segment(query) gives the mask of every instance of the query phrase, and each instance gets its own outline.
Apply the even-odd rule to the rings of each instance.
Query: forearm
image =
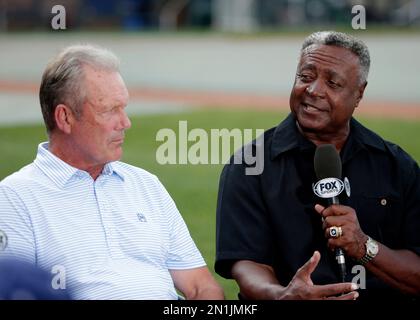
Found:
[[[197,268],[180,270],[170,270],[170,273],[173,280],[176,288],[184,295],[187,300],[223,300],[224,298],[223,290],[219,284],[216,281],[207,268],[206,266]]]
[[[222,288],[218,285],[211,285],[199,289],[187,295],[186,298],[188,300],[223,300],[225,299],[224,294]]]
[[[379,278],[388,284],[400,290],[405,293],[410,294],[420,295],[420,257],[412,251],[406,250],[393,250],[379,243],[379,251],[377,256],[373,260],[366,264],[366,268]]]
[[[246,260],[242,260],[235,263],[232,268],[232,275],[239,285],[241,294],[245,298],[255,300],[268,300],[279,299],[284,290],[284,288],[279,283],[276,277],[273,269],[269,266]]]
[[[240,286],[241,294],[247,299],[280,300],[301,300],[318,299],[341,300],[353,300],[357,298],[358,294],[353,291],[357,289],[356,284],[348,283],[343,283],[323,285],[314,285],[311,279],[311,275],[317,266],[320,260],[320,256],[319,252],[315,251],[311,258],[300,268],[296,272],[286,288],[280,285],[275,275],[273,268],[267,265],[261,264],[246,260],[236,262],[232,268],[232,274]]]

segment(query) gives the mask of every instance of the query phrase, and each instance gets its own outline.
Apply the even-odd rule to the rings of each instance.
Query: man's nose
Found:
[[[122,129],[124,129],[125,130],[130,128],[131,126],[131,122],[125,110],[123,110],[121,116],[121,122],[120,122]]]
[[[317,97],[323,98],[325,95],[325,89],[320,80],[315,80],[307,86],[305,90],[308,94],[312,96]]]

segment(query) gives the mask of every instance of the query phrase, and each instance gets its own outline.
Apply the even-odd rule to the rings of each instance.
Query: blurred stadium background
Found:
[[[171,128],[177,131],[179,120],[188,120],[188,128],[269,128],[279,123],[288,112],[288,97],[293,81],[300,46],[304,37],[313,31],[331,29],[349,32],[364,40],[371,51],[372,65],[365,98],[356,112],[356,117],[389,140],[402,145],[418,162],[420,158],[420,83],[418,75],[420,68],[420,0],[393,1],[301,0],[99,0],[77,1],[22,0],[10,1],[0,0],[0,180],[33,160],[38,142],[46,140],[38,99],[38,87],[43,70],[48,60],[63,47],[75,43],[93,43],[112,49],[122,60],[121,72],[129,89],[131,98],[128,108],[133,124],[127,135],[123,160],[151,171],[159,177],[174,198],[211,270],[214,264],[215,248],[215,213],[219,174],[223,165],[158,165],[154,155],[159,145],[155,138],[160,128]],[[51,30],[51,9],[57,3],[66,8],[66,30]],[[351,29],[352,5],[361,4],[366,8],[366,30]],[[229,299],[236,299],[237,289],[233,281],[224,280],[218,277]]]

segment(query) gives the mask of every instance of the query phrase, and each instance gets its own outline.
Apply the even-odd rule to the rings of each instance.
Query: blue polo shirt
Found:
[[[76,299],[176,299],[177,295],[169,270],[189,269],[204,266],[205,262],[190,236],[187,227],[169,194],[155,176],[139,168],[120,162],[107,163],[96,181],[85,171],[72,167],[48,151],[48,143],[40,143],[35,161],[0,182],[0,255],[17,257],[30,262],[46,270],[51,270],[52,283],[60,277],[59,291],[64,287],[69,288]]]

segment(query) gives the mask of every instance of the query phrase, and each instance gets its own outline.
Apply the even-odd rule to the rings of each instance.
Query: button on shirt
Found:
[[[340,283],[339,273],[334,253],[327,249],[327,242],[322,227],[321,217],[314,209],[316,202],[328,206],[326,199],[317,198],[312,190],[312,184],[317,181],[313,164],[316,146],[302,135],[297,128],[294,116],[290,115],[280,124],[264,133],[264,170],[261,175],[245,175],[246,164],[236,164],[232,162],[224,167],[220,180],[217,214],[217,252],[215,270],[221,275],[230,279],[232,262],[239,260],[250,260],[273,266],[279,281],[284,286],[288,284],[297,270],[310,258],[315,250],[321,251],[321,260],[312,275],[314,284]],[[420,255],[420,171],[418,165],[411,157],[395,144],[385,141],[353,118],[350,122],[350,134],[340,154],[342,163],[343,177],[348,177],[351,187],[350,198],[344,192],[340,194],[340,203],[355,209],[362,230],[374,239],[393,249],[408,249]],[[366,290],[361,290],[361,296],[379,289],[384,297],[388,292],[388,286],[367,271]],[[349,282],[358,274],[351,268],[357,263],[347,258]]]
[[[193,241],[181,216],[169,194],[155,176],[139,168],[120,162],[113,162],[106,164],[100,176],[94,181],[88,173],[69,165],[48,151],[48,143],[41,143],[38,148],[38,153],[34,162],[0,182],[0,229],[7,239],[7,245],[2,247],[0,255],[19,257],[53,273],[62,270],[65,283],[75,299],[177,299],[177,294],[168,269],[177,270],[201,267],[206,264]]]

